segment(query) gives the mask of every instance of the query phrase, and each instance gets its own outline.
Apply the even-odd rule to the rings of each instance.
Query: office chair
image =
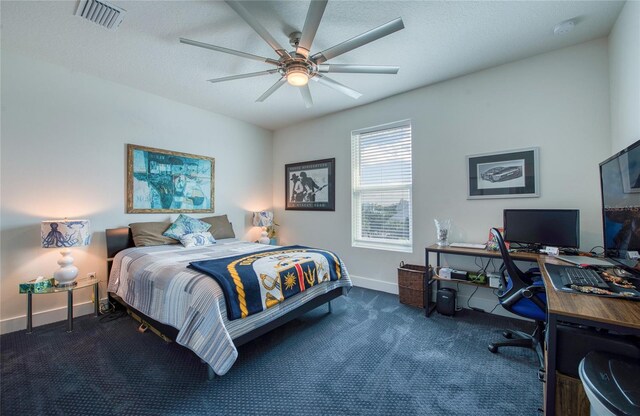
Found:
[[[492,353],[497,353],[500,347],[512,346],[530,348],[537,353],[541,368],[544,368],[543,348],[544,338],[544,326],[547,319],[546,294],[542,279],[537,279],[530,273],[524,273],[516,265],[510,256],[500,232],[494,228],[490,230],[497,242],[503,262],[503,268],[500,275],[503,290],[498,296],[501,306],[507,310],[517,315],[535,320],[536,326],[534,333],[530,335],[520,331],[504,330],[503,335],[508,341],[490,343],[488,347]]]

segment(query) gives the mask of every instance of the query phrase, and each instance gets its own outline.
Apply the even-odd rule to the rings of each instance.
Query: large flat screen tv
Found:
[[[605,257],[624,259],[628,251],[640,251],[640,140],[600,164],[600,170]]]
[[[579,230],[579,211],[574,209],[504,209],[503,214],[504,236],[505,241],[534,246],[549,246],[563,248],[578,248],[580,243]]]

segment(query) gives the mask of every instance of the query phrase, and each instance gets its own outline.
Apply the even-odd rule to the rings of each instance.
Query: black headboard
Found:
[[[107,250],[107,275],[109,279],[113,260],[113,257],[119,252],[127,248],[134,247],[134,244],[131,231],[129,227],[121,227],[123,228],[109,229],[105,229]]]
[[[134,244],[131,231],[129,227],[121,227],[123,228],[110,229],[106,229],[107,260],[111,260],[117,253],[127,248],[134,247]]]

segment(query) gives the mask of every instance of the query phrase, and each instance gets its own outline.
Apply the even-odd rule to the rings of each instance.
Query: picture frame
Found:
[[[288,164],[285,165],[285,210],[331,211],[335,211],[335,158],[310,161]]]
[[[214,212],[215,200],[215,158],[129,144],[127,144],[127,213],[183,213]]]
[[[467,199],[511,198],[524,197],[539,197],[539,147],[521,149],[465,156],[468,182]]]

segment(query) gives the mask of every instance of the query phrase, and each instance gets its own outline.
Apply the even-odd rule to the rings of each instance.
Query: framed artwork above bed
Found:
[[[214,212],[214,180],[215,158],[128,144],[127,149],[127,213],[183,213]]]

